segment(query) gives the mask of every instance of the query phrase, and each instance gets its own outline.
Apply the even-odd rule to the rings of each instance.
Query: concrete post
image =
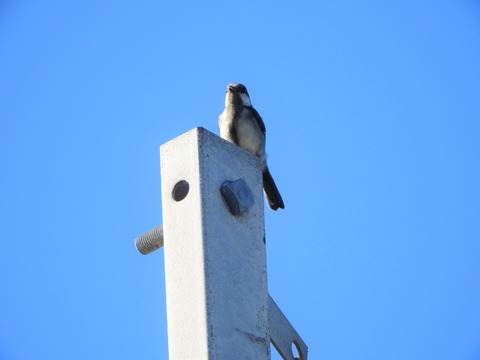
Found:
[[[268,312],[269,298],[267,290],[266,259],[264,236],[264,217],[260,160],[202,128],[196,128],[172,140],[161,147],[162,194],[169,356],[170,360],[236,359],[270,360],[269,316]],[[220,190],[225,181],[234,181],[242,178],[253,195],[253,204],[234,216],[224,200]]]

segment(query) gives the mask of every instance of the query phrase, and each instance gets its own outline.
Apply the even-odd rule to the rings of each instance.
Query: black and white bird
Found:
[[[248,91],[244,85],[236,83],[228,84],[226,89],[225,108],[223,112],[219,117],[218,123],[221,137],[242,148],[248,152],[260,158],[262,163],[263,181],[263,187],[269,208],[275,211],[279,208],[284,209],[284,204],[281,196],[267,166],[265,149],[266,139],[266,129],[262,119],[256,110],[252,107]]]

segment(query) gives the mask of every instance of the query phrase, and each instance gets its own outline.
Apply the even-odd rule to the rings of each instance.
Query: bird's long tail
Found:
[[[283,200],[267,166],[263,171],[263,186],[267,201],[268,205],[271,209],[275,211],[279,208],[284,209],[284,205]]]

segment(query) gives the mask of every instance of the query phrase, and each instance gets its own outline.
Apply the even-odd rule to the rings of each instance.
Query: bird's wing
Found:
[[[251,106],[252,113],[259,127],[263,134],[267,133],[266,132],[266,128],[264,123],[261,117],[257,111],[252,107]]]

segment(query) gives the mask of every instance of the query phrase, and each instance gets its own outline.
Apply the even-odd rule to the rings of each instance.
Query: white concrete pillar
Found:
[[[264,239],[264,217],[261,167],[260,160],[202,128],[196,128],[168,142],[161,147],[162,198],[169,354],[170,360],[238,359],[270,360],[270,348],[265,244]],[[236,217],[232,215],[222,197],[220,190],[223,181],[243,178],[253,194],[254,205]]]

